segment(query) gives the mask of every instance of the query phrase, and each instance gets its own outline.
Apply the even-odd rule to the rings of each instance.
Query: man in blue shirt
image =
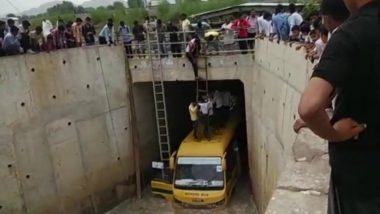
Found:
[[[14,55],[20,53],[20,43],[17,37],[19,30],[17,27],[13,26],[11,27],[10,28],[10,32],[8,32],[4,38],[2,45],[3,50],[4,50],[6,55]]]
[[[288,18],[289,16],[286,12],[285,14],[284,7],[280,4],[276,7],[276,11],[275,14],[273,18],[273,26],[274,32],[277,36],[278,37],[278,41],[283,40],[281,41],[285,41],[289,40],[290,26],[289,28]]]

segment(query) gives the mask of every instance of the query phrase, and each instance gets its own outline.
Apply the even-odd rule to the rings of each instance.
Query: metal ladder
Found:
[[[198,104],[200,100],[201,100],[203,96],[205,96],[209,97],[209,91],[208,72],[208,65],[209,67],[207,52],[207,44],[206,44],[203,52],[199,57],[198,63],[201,62],[199,67],[198,65],[198,77],[199,77],[196,81],[196,100]],[[210,122],[210,118],[211,117],[207,116],[206,126],[209,127],[207,132],[206,130],[206,137],[209,138],[210,136],[210,129],[211,131]]]
[[[201,54],[200,54],[198,62],[198,64],[200,60],[200,66],[198,66],[198,77],[199,77],[196,81],[196,101],[199,102],[199,101],[204,95],[207,96],[209,95],[209,91],[208,74],[208,69],[209,63],[208,65],[207,50],[207,46],[206,46],[203,53]]]
[[[153,46],[159,51],[152,50],[152,47],[150,37],[151,32],[147,32],[148,56],[150,60],[152,70],[152,82],[154,97],[155,106],[156,122],[158,135],[158,139],[160,155],[160,159],[164,164],[162,171],[162,179],[166,179],[168,175],[166,172],[167,167],[168,169],[171,152],[168,124],[167,119],[167,115],[165,99],[165,93],[163,72],[161,56],[159,44],[159,39],[157,30],[155,30],[155,36],[156,38],[152,40],[156,45]]]

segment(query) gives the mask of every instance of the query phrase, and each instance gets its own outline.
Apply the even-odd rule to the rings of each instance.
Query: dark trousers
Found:
[[[30,36],[28,35],[22,35],[22,38],[20,40],[20,44],[23,49],[24,53],[27,53],[27,50],[31,49],[31,43]]]
[[[239,42],[239,47],[241,51],[242,49],[242,54],[247,54],[248,45],[246,40],[247,38],[245,37],[238,37],[239,41],[238,44]],[[241,39],[245,39],[245,40],[239,40]]]
[[[250,40],[248,40],[248,45],[250,49],[254,49],[255,47],[255,40],[254,40],[256,36],[256,33],[250,33],[249,32],[248,37]]]
[[[209,138],[210,136],[210,116],[202,114],[200,114],[200,119],[199,119],[202,126],[203,127],[202,132],[203,136],[206,136],[204,137]]]
[[[198,129],[199,125],[199,121],[197,119],[196,121],[192,121],[194,133],[194,138],[197,138],[195,139],[199,138],[199,133]]]
[[[124,44],[126,52],[128,58],[133,58],[132,47],[132,43],[131,41],[129,42],[124,42]]]
[[[188,59],[192,65],[195,78],[199,77],[198,76],[198,61],[197,57],[194,56],[194,54],[188,53],[186,53],[186,55]]]
[[[99,44],[102,45],[107,44],[106,38],[102,36],[99,36]]]
[[[91,46],[95,44],[95,40],[94,36],[86,36],[85,38],[86,46]]]
[[[380,195],[368,196],[365,197],[354,194],[346,195],[341,193],[338,187],[335,185],[333,176],[331,176],[330,183],[328,198],[328,209],[327,213],[330,214],[374,214],[380,213]]]
[[[173,55],[173,57],[181,57],[181,44],[171,44],[171,51]]]

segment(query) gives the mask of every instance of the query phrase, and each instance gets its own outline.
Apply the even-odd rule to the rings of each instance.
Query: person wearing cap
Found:
[[[380,213],[380,172],[379,168],[380,158],[380,125],[379,121],[380,115],[380,77],[379,73],[380,63],[380,10],[379,3],[374,0],[343,0],[351,15],[332,35],[323,53],[301,98],[298,111],[301,117],[309,128],[316,134],[329,142],[329,158],[331,169],[331,176],[328,214],[370,214]],[[331,121],[325,111],[335,94],[337,96],[333,113]],[[322,5],[329,3],[336,0],[323,0]]]

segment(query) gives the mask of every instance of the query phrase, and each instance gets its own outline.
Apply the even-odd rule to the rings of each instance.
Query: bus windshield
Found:
[[[178,159],[175,176],[175,187],[179,189],[207,189],[218,190],[223,189],[224,185],[224,177],[222,167],[222,162],[220,157],[179,157]]]

